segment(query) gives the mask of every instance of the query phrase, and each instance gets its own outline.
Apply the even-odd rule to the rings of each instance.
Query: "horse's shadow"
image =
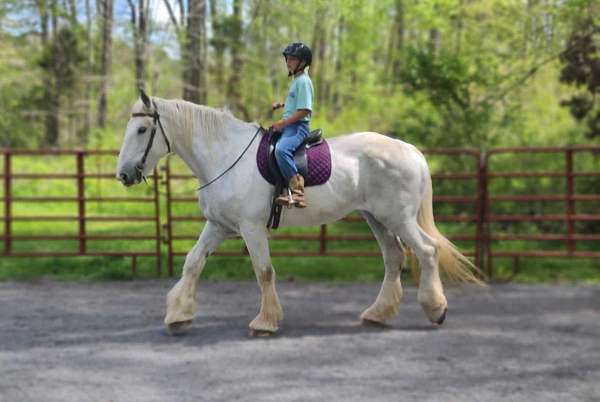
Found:
[[[409,322],[387,325],[361,322],[357,316],[334,315],[329,317],[328,323],[318,319],[314,321],[304,318],[297,320],[289,316],[281,323],[278,331],[269,336],[256,336],[252,335],[245,322],[246,317],[230,317],[226,319],[214,319],[204,318],[198,319],[186,330],[176,335],[169,335],[166,329],[161,330],[161,342],[192,344],[198,346],[209,346],[214,344],[240,341],[290,339],[309,337],[322,337],[385,333],[395,332],[399,333],[408,332],[425,332],[436,331],[441,327],[433,324]]]

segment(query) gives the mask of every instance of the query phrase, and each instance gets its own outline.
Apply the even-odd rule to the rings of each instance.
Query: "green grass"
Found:
[[[138,258],[137,275],[131,273],[131,258],[108,257],[44,258],[7,258],[0,258],[0,280],[32,280],[44,277],[59,280],[130,280],[136,278],[156,278],[154,258],[144,257]],[[380,281],[383,277],[383,263],[381,257],[307,257],[297,258],[273,257],[273,263],[279,280],[348,282],[357,281]],[[600,266],[598,261],[583,259],[546,258],[521,258],[520,263],[520,271],[513,281],[519,283],[591,283],[600,284]],[[254,280],[254,275],[249,257],[228,257],[214,256],[209,258],[201,276],[201,280]],[[512,259],[498,258],[494,263],[497,280],[512,276]],[[174,277],[180,276],[184,257],[175,257]],[[162,277],[167,277],[166,255],[163,255]],[[405,269],[403,277],[405,281],[412,282],[410,273]]]
[[[513,282],[530,284],[537,283],[579,283],[600,284],[600,262],[589,259],[549,258],[521,258],[520,265],[520,269],[517,274],[512,280]],[[513,271],[513,265],[512,260],[499,258],[494,262],[494,266],[497,280],[501,281],[504,278],[508,278],[512,277]]]
[[[58,258],[38,257],[34,258],[0,257],[0,280],[28,280],[45,277],[61,280],[128,280],[134,277],[131,271],[131,257],[64,257]],[[380,281],[383,276],[383,265],[381,257],[273,257],[273,263],[280,280],[361,281]],[[520,258],[520,271],[513,281],[527,283],[550,282],[575,282],[600,283],[600,263],[589,259],[545,258]],[[209,258],[202,279],[215,280],[227,279],[244,280],[255,280],[249,257],[214,257]],[[76,196],[77,191],[72,180],[19,179],[13,181],[13,196]],[[113,180],[101,179],[86,179],[86,196],[91,197],[152,197],[152,187],[142,185],[125,189]],[[152,216],[155,206],[151,203],[130,202],[117,204],[87,202],[86,214],[96,216]],[[44,158],[14,157],[14,171],[20,173],[46,171],[74,173],[73,157]],[[154,222],[87,222],[87,234],[119,235],[124,234],[153,235],[155,231]],[[13,234],[30,235],[57,234],[78,234],[78,222],[15,221],[13,225]],[[31,203],[18,202],[13,204],[13,214],[19,216],[52,215],[56,216],[77,215],[77,204],[73,202]],[[88,241],[88,251],[154,251],[155,243],[151,240],[119,240],[115,241]],[[13,251],[78,251],[78,241],[13,241]],[[173,242],[176,252],[186,253],[193,245],[202,227],[203,222],[175,222],[173,234],[193,236],[192,240],[178,240]],[[494,250],[559,249],[564,248],[564,242],[534,242],[515,241],[494,244]],[[271,251],[318,251],[319,241],[271,240]],[[327,251],[379,251],[375,241],[331,241],[327,243]],[[327,226],[328,235],[351,234],[369,234],[370,230],[364,222],[338,222]],[[114,158],[105,156],[86,159],[86,171],[94,173],[111,172],[114,168]],[[151,257],[138,257],[136,278],[156,277],[155,260]],[[438,223],[440,230],[447,235],[475,233],[471,223]],[[473,205],[436,204],[436,214],[473,214]],[[194,196],[196,186],[193,180],[173,180],[172,189],[174,195]],[[504,233],[536,233],[544,229],[534,223],[526,223],[520,226],[498,227],[493,230]],[[197,203],[173,203],[173,216],[198,216]],[[497,258],[494,262],[497,278],[511,276],[513,259]],[[219,250],[239,251],[244,248],[241,239],[225,241]],[[307,228],[283,228],[274,233],[319,233],[319,227]],[[474,190],[468,186],[462,191],[439,186],[439,194],[470,194]],[[598,244],[591,242],[577,242],[577,250],[598,250]],[[166,247],[161,244],[163,278],[167,271]],[[175,276],[179,276],[184,257],[175,257]],[[473,250],[473,242],[461,241],[456,244],[464,250]],[[164,197],[161,201],[161,215],[166,216]],[[4,204],[0,202],[0,214],[4,213]],[[3,222],[0,222],[0,234],[4,231]],[[187,171],[179,166],[177,172]],[[0,240],[0,251],[4,245]]]

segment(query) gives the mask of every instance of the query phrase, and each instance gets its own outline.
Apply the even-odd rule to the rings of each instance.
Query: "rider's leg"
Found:
[[[299,146],[309,134],[307,123],[298,122],[287,126],[283,130],[280,140],[276,143],[275,154],[277,163],[284,178],[287,181],[298,173],[297,169],[294,162],[293,157],[296,150]]]
[[[282,137],[277,143],[275,153],[277,161],[283,176],[292,192],[292,203],[299,207],[306,207],[304,196],[304,179],[299,175],[293,159],[293,155],[302,142],[305,140],[309,133],[308,122],[299,122],[288,126],[283,130]],[[281,205],[290,205],[289,195],[283,194],[276,199],[277,203]]]

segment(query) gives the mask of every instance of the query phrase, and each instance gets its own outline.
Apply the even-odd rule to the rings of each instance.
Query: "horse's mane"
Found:
[[[175,116],[177,117],[169,120],[169,125],[174,127],[179,133],[184,133],[185,138],[181,138],[187,145],[191,146],[193,138],[198,135],[211,136],[211,140],[219,141],[219,133],[229,132],[236,127],[242,127],[245,125],[251,124],[238,119],[226,108],[218,109],[203,105],[199,105],[183,100],[168,100],[155,98],[161,115],[170,116]]]

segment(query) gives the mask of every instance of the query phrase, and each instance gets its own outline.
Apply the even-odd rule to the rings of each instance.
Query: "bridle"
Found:
[[[150,137],[141,160],[135,167],[137,171],[144,180],[143,172],[145,165],[146,159],[153,144],[153,142],[157,129],[157,125],[160,127],[162,135],[166,143],[168,149],[168,153],[171,153],[171,148],[170,143],[165,133],[165,131],[160,120],[160,116],[157,111],[157,107],[154,101],[152,99],[152,104],[154,107],[154,113],[132,113],[132,117],[153,117],[153,128],[152,126]],[[253,137],[241,154],[233,163],[232,165],[212,180],[198,188],[199,191],[207,187],[219,179],[234,167],[242,158],[260,132],[264,132],[263,128],[260,125]]]
[[[167,145],[168,153],[171,153],[171,148],[170,143],[166,135],[160,119],[160,115],[158,114],[157,107],[154,101],[151,102],[154,107],[154,113],[132,113],[132,117],[153,117],[153,124],[148,142],[141,160],[135,167],[139,174],[143,177],[143,172],[145,165],[147,157],[153,144],[154,139],[157,129],[157,125],[160,127],[161,133]]]

